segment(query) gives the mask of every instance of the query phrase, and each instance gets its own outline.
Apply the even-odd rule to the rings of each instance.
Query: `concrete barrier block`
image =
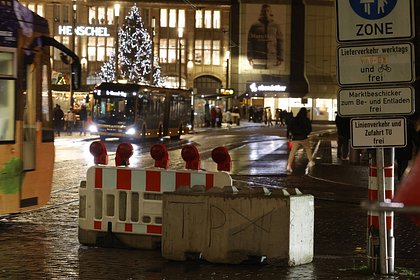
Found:
[[[259,193],[253,194],[249,193],[245,195],[224,193],[186,194],[168,192],[163,195],[162,255],[167,259],[176,260],[184,260],[190,255],[199,255],[207,261],[217,263],[239,263],[254,257],[265,256],[268,262],[283,265],[293,266],[311,262],[313,257],[314,213],[314,198],[310,195],[286,196],[270,196]]]

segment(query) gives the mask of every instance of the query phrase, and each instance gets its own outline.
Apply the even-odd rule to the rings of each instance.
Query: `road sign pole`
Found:
[[[380,254],[380,266],[381,274],[388,274],[388,265],[387,261],[388,257],[387,242],[386,219],[386,212],[379,212],[379,232]],[[383,148],[376,148],[377,177],[378,202],[385,202],[385,184],[384,161],[384,153]]]

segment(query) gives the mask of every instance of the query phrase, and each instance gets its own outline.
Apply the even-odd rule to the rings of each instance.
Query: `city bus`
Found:
[[[72,58],[73,87],[77,88],[80,83],[80,61],[75,54],[49,36],[49,29],[47,20],[35,14],[17,1],[12,0],[0,1],[0,149],[0,215],[18,213],[38,208],[49,202],[52,186],[54,155],[53,106],[52,102],[50,52],[51,47],[57,48]]]
[[[92,119],[93,123],[90,128],[90,132],[97,132],[103,142],[107,138],[112,138],[140,140],[150,138],[161,138],[169,135],[172,139],[179,139],[182,134],[188,133],[191,126],[191,107],[192,92],[187,90],[126,83],[103,83],[94,88],[92,96]]]

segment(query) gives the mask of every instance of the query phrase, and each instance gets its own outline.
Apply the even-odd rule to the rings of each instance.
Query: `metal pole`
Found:
[[[118,57],[119,47],[119,38],[118,34],[119,30],[119,18],[120,8],[120,4],[115,4],[114,7],[114,12],[116,27],[115,49],[115,81],[119,82],[118,81],[119,77],[119,61]]]
[[[76,14],[77,7],[76,0],[72,0],[73,19],[72,22],[72,37],[71,35],[72,43],[72,50],[75,54],[76,45],[75,47],[75,39],[76,33],[75,35],[76,30],[77,12]],[[73,76],[75,75],[72,71],[74,70],[71,70],[70,81],[70,108],[74,106],[74,97],[73,80]]]
[[[226,63],[226,89],[229,89],[229,58],[227,58]]]
[[[178,44],[179,52],[179,66],[178,81],[178,88],[181,88],[181,62],[182,64],[181,59],[181,54],[182,56],[181,47],[181,38],[179,38],[179,46]]]
[[[387,228],[386,219],[386,212],[379,212],[379,233],[380,255],[380,262],[381,274],[388,274],[388,256],[387,239],[387,235],[386,226]],[[378,195],[378,202],[385,202],[385,183],[384,160],[384,152],[383,148],[377,148],[376,151],[377,173]]]

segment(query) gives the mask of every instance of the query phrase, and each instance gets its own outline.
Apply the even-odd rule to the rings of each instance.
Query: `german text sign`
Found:
[[[369,148],[392,147],[402,147],[406,145],[406,119],[402,117],[400,118],[378,119],[351,119],[351,126],[352,148]]]
[[[338,111],[341,116],[373,116],[396,115],[409,115],[414,113],[415,102],[414,101],[414,88],[406,86],[408,87],[382,88],[345,89],[341,89],[338,94]]]
[[[408,39],[414,37],[413,24],[413,0],[336,0],[338,40],[341,42],[350,41],[387,39]]]
[[[370,45],[350,47],[338,47],[338,81],[340,85],[355,85],[360,84],[369,85],[401,83],[411,83],[414,79],[414,49],[412,43],[403,43],[399,44],[392,44]]]

